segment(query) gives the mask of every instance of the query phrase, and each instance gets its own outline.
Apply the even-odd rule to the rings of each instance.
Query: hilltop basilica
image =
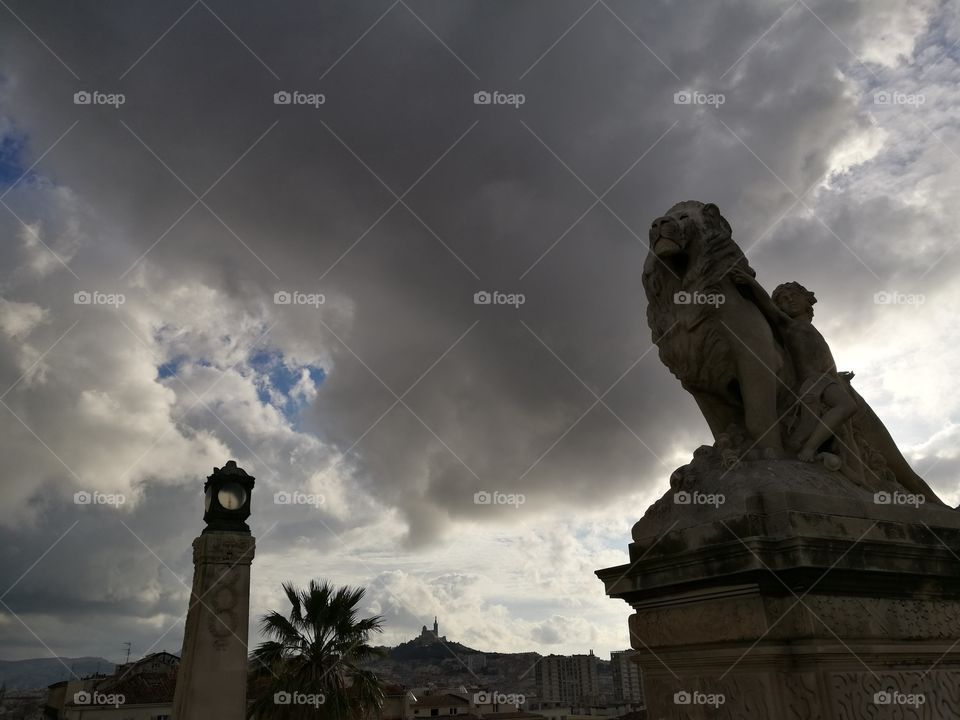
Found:
[[[436,616],[435,617],[432,631],[428,630],[426,625],[423,626],[420,634],[417,639],[418,642],[422,644],[431,644],[439,642],[447,642],[447,637],[439,635],[438,622]]]

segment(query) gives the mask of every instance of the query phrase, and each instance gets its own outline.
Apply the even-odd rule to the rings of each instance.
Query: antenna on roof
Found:
[[[126,648],[125,664],[128,664],[130,660],[131,648],[131,642],[128,641],[122,644]]]

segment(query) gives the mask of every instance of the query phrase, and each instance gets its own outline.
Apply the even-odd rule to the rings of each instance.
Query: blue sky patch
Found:
[[[7,135],[0,138],[0,188],[5,188],[16,182],[21,176],[25,169],[22,163],[22,155],[26,143],[24,138],[13,135]]]
[[[165,379],[175,376],[179,371],[181,366],[186,358],[185,356],[178,356],[165,363],[164,363],[157,367],[159,379]]]
[[[326,375],[323,369],[310,365],[290,367],[285,361],[283,353],[278,350],[260,350],[251,354],[248,360],[249,365],[257,374],[256,384],[259,398],[263,403],[275,406],[289,419],[293,419],[303,405],[303,397],[291,397],[291,392],[300,380],[304,369],[308,372],[310,378],[315,385],[319,386],[325,379]]]

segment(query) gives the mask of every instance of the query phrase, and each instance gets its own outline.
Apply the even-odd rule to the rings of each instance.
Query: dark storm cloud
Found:
[[[77,122],[36,169],[92,207],[99,232],[78,245],[55,245],[81,280],[63,275],[69,293],[91,282],[135,292],[139,272],[150,276],[149,292],[162,293],[165,284],[202,283],[224,292],[232,309],[270,310],[275,342],[315,349],[329,372],[302,425],[341,453],[359,488],[403,514],[413,546],[439,539],[455,519],[560,512],[608,502],[669,477],[673,455],[708,439],[696,409],[651,351],[640,278],[648,223],[679,199],[717,202],[763,273],[816,277],[826,291],[866,297],[882,278],[895,270],[877,233],[835,207],[828,221],[862,261],[809,216],[768,229],[825,170],[836,146],[865,129],[865,121],[837,68],[853,64],[849,49],[802,7],[769,3],[619,2],[411,3],[283,3],[280,7],[210,1],[193,5],[116,2],[66,6],[10,1],[10,6],[50,49],[10,16],[0,30],[3,111],[29,139],[28,165]],[[153,529],[186,571],[184,549],[199,524],[171,507]],[[810,4],[840,38],[854,38],[870,3]],[[272,306],[273,292],[284,289],[326,293],[328,304],[320,313]],[[76,106],[72,97],[78,89],[125,93],[122,108]],[[117,599],[131,614],[166,612],[183,598],[161,594],[145,606],[139,596]],[[477,490],[525,494],[521,510],[475,505]],[[681,89],[726,94],[719,109],[674,104]],[[524,93],[522,107],[474,105],[475,91]],[[473,304],[476,291],[524,294],[520,308]],[[320,107],[274,105],[274,92],[324,93]],[[323,532],[302,514],[276,531],[284,541]],[[110,560],[100,550],[74,562],[103,583]],[[29,183],[6,198],[12,209],[32,223]],[[46,305],[43,288],[20,283],[15,300]],[[25,608],[53,588],[24,583],[18,607]],[[39,556],[48,537],[33,531],[13,537]],[[330,513],[324,521],[338,531],[351,523]],[[20,374],[3,356],[4,377]],[[266,459],[281,464],[286,447]],[[78,534],[78,549],[93,538]]]

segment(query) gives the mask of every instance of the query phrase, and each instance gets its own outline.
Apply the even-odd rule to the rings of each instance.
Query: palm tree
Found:
[[[381,709],[383,701],[383,690],[375,674],[360,667],[360,663],[379,654],[368,642],[371,632],[382,632],[382,617],[357,618],[357,606],[365,594],[365,589],[346,586],[335,588],[328,582],[312,580],[307,589],[299,589],[289,581],[282,586],[291,606],[288,617],[276,611],[263,615],[260,625],[261,633],[270,639],[260,645],[250,656],[255,665],[254,682],[266,691],[251,704],[250,718],[257,720],[281,720],[307,718],[314,720],[359,720]]]

